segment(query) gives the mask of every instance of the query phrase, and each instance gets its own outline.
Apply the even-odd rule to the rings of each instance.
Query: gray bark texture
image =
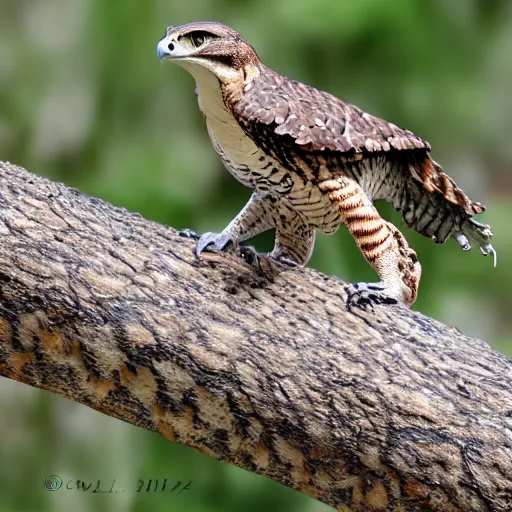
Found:
[[[204,253],[198,261],[193,254],[194,242],[178,235],[176,231],[59,184],[35,176],[6,162],[0,165],[0,375],[49,391],[189,446],[218,459],[266,476],[343,511],[512,511],[512,362],[480,340],[468,338],[456,330],[399,305],[378,305],[373,308],[347,307],[347,287],[342,281],[310,269],[295,269],[280,273],[261,270],[232,254]]]

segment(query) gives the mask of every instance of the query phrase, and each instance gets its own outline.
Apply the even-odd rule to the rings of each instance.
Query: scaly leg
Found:
[[[421,267],[415,252],[409,248],[406,240],[396,227],[382,218],[362,189],[355,181],[347,177],[342,177],[321,182],[318,187],[338,206],[343,221],[366,259],[379,276],[381,282],[376,285],[362,284],[358,285],[358,289],[380,291],[385,295],[401,301],[410,306],[416,299],[421,272]]]
[[[271,229],[276,229],[276,238],[274,248],[269,257],[284,263],[300,266],[304,266],[310,258],[313,249],[315,238],[315,230],[308,226],[300,214],[294,210],[285,202],[273,197],[255,192],[242,210],[228,226],[220,233],[206,233],[199,238],[196,248],[197,256],[211,244],[218,250],[223,250],[230,242],[234,245]],[[246,257],[251,257],[248,253]]]
[[[236,245],[240,242],[244,241],[275,227],[275,207],[267,196],[254,192],[246,205],[224,230],[220,233],[213,233],[209,232],[202,235],[197,244],[195,252],[197,256],[209,246],[212,245],[218,250],[222,250],[230,243]]]
[[[301,215],[284,202],[281,202],[278,208],[276,220],[276,237],[274,249],[270,254],[270,257],[292,265],[305,266],[310,258],[313,251],[315,240],[316,230],[307,224]]]

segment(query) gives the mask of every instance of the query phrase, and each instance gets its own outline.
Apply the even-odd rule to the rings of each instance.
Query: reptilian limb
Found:
[[[383,219],[366,195],[359,184],[346,176],[321,182],[319,187],[338,208],[343,222],[355,240],[363,255],[378,275],[381,283],[371,284],[361,283],[355,287],[359,291],[370,291],[375,294],[393,298],[410,305],[415,301],[421,275],[421,267],[415,252],[409,247],[405,238],[395,226]]]
[[[221,233],[208,232],[202,235],[197,244],[195,252],[197,256],[212,244],[217,250],[223,250],[230,244],[235,246],[242,242],[271,229],[275,228],[275,221],[271,206],[267,198],[259,192],[255,191],[245,206],[239,213]]]
[[[209,246],[213,245],[217,250],[223,250],[230,244],[235,246],[242,242],[271,229],[276,229],[276,237],[273,251],[268,255],[272,258],[294,265],[302,266],[306,264],[310,257],[314,247],[315,235],[315,230],[307,225],[301,215],[276,197],[258,192],[254,192],[246,205],[227,227],[220,233],[207,232],[199,238],[195,251],[197,256]]]
[[[278,214],[276,220],[276,237],[274,249],[269,256],[279,261],[293,265],[303,266],[307,264],[313,251],[316,235],[316,230],[305,222],[305,220],[301,214],[291,208],[285,201],[279,202]]]

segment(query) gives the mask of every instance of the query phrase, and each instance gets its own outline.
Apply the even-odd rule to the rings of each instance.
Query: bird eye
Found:
[[[203,45],[205,41],[205,37],[203,34],[199,33],[195,33],[191,35],[191,41],[192,43],[195,47],[199,47]]]

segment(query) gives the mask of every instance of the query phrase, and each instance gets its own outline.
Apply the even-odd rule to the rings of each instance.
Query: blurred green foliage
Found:
[[[512,103],[509,96],[512,89],[512,4],[504,0],[219,0],[178,2],[174,0],[0,0],[0,157],[176,228],[190,227],[197,231],[223,229],[251,194],[227,174],[212,148],[195,100],[193,78],[176,66],[158,66],[154,47],[167,25],[211,18],[235,27],[254,45],[264,63],[282,73],[328,91],[390,121],[413,130],[432,143],[434,157],[470,196],[485,203],[489,210],[481,219],[491,224],[500,261],[496,269],[475,250],[466,254],[452,241],[440,247],[404,228],[423,265],[423,278],[416,309],[484,339],[506,353],[512,354],[512,272],[512,236],[507,219],[512,213]],[[207,458],[181,446],[43,392],[4,380],[0,381],[0,511],[74,510],[215,512],[246,511],[322,512],[329,508],[267,480]],[[342,230],[333,237],[320,236],[310,266],[352,281],[375,279],[348,235]],[[64,491],[45,492],[42,480],[54,472],[66,480],[117,480],[126,492],[108,495]],[[155,493],[136,493],[138,479],[192,480],[191,489],[178,496]],[[384,205],[381,211],[402,226],[396,214]],[[261,249],[270,246],[269,236],[257,241]]]

